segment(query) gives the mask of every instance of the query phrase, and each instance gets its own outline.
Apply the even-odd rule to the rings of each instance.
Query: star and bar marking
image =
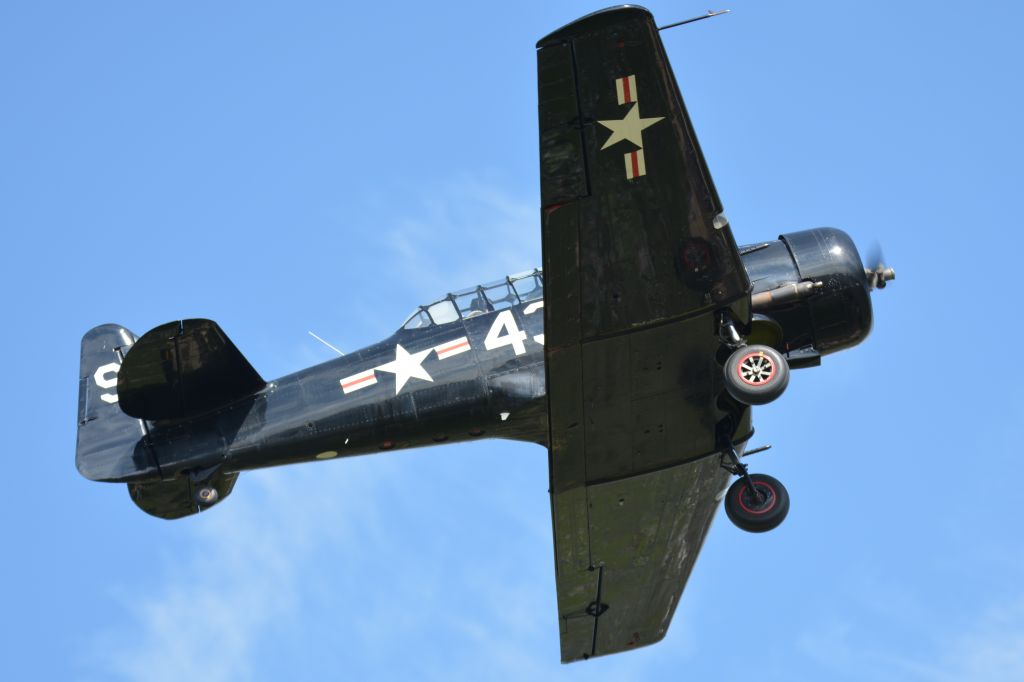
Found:
[[[606,149],[622,141],[629,141],[639,148],[624,155],[626,180],[632,180],[647,174],[643,150],[643,130],[663,120],[665,117],[654,117],[644,118],[640,117],[636,79],[635,75],[628,75],[615,80],[617,98],[619,105],[632,104],[631,108],[621,120],[602,120],[596,121],[612,132],[600,149]]]
[[[396,344],[395,360],[344,378],[339,381],[342,391],[346,394],[374,385],[378,382],[376,375],[377,371],[387,372],[395,375],[395,395],[399,393],[409,380],[413,378],[433,382],[433,378],[421,364],[432,351],[440,361],[471,350],[468,338],[464,336],[412,354],[400,344]]]
[[[376,370],[395,374],[396,385],[395,390],[396,396],[410,379],[414,377],[433,383],[433,378],[422,366],[423,359],[434,350],[432,348],[414,353],[409,353],[400,344],[396,344],[396,359],[375,368]]]

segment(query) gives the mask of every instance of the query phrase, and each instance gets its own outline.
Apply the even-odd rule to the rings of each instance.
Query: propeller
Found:
[[[894,280],[896,276],[894,269],[890,267],[886,266],[884,254],[879,243],[875,242],[870,250],[867,262],[872,265],[865,268],[865,273],[867,277],[870,290],[886,288],[887,282]]]

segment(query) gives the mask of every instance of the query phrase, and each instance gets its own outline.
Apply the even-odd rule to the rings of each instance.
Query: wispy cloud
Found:
[[[397,265],[396,269],[420,294],[428,296],[490,280],[540,265],[540,212],[535,202],[516,197],[500,188],[473,179],[464,179],[412,202],[409,212],[396,220],[380,237],[384,248],[391,252]]]
[[[194,679],[214,682],[249,678],[254,649],[264,631],[276,619],[289,617],[300,602],[299,582],[319,544],[344,542],[353,529],[345,520],[357,518],[364,528],[372,528],[373,517],[366,514],[375,483],[369,468],[349,466],[346,477],[324,476],[313,467],[242,474],[233,495],[213,510],[181,523],[190,523],[185,560],[161,564],[161,585],[154,593],[119,592],[118,599],[128,614],[128,625],[99,634],[94,643],[96,666],[119,679],[152,681]]]
[[[318,317],[309,322],[313,330],[348,353],[393,332],[415,305],[430,302],[446,293],[540,266],[541,262],[539,199],[508,190],[500,180],[476,177],[425,181],[413,187],[393,186],[369,192],[355,203],[359,209],[355,211],[349,201],[337,221],[347,232],[335,245],[345,253],[344,298],[336,303],[343,314]],[[334,357],[332,352],[304,333],[301,352],[294,354],[310,362],[320,362]],[[298,367],[294,362],[286,368],[291,371]]]
[[[832,619],[818,624],[798,638],[797,649],[834,674],[835,679],[914,680],[922,682],[1017,682],[1024,679],[1024,596],[1016,600],[993,605],[979,613],[965,614],[959,619],[945,621],[941,632],[934,632],[934,624],[919,623],[903,636],[894,637],[883,643],[873,633],[854,627],[852,622]],[[889,625],[880,612],[875,614],[880,624]]]
[[[983,680],[987,682],[1007,682],[1024,680],[1024,596],[1014,602],[995,605],[986,610],[968,629],[954,638],[946,656],[957,680]]]

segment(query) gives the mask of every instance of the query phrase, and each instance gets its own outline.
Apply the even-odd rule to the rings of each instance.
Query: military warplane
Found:
[[[870,292],[895,277],[883,264],[866,269],[850,237],[835,228],[811,229],[737,248],[651,15],[640,7],[618,7],[587,15],[538,42],[540,170],[543,267],[446,295],[416,309],[391,337],[356,352],[269,382],[251,366],[216,323],[198,318],[171,322],[139,336],[113,323],[91,329],[82,339],[76,465],[90,480],[126,483],[134,504],[153,516],[172,520],[210,508],[229,496],[241,471],[488,437],[530,441],[548,447],[561,658],[568,662],[651,644],[663,638],[720,501],[733,523],[750,532],[769,531],[784,520],[790,505],[785,487],[771,476],[750,474],[741,458],[753,433],[750,407],[777,399],[788,385],[790,369],[817,366],[824,355],[854,346],[867,337],[872,319]]]

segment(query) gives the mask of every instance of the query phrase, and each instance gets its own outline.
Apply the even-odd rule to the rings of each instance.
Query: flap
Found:
[[[623,651],[652,644],[663,639],[718,506],[717,496],[728,482],[729,473],[719,467],[719,457],[711,458],[625,479],[552,494],[552,503],[562,662],[567,662]]]

